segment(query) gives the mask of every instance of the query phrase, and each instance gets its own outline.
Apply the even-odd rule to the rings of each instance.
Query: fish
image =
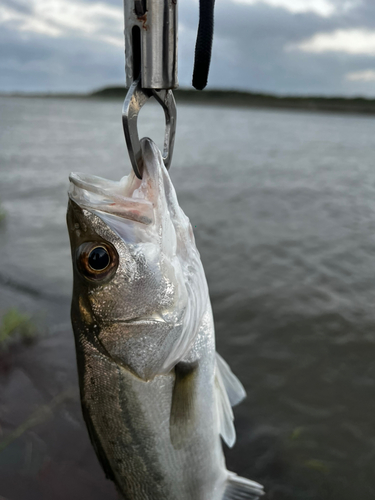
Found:
[[[127,500],[214,500],[257,499],[263,495],[263,487],[256,482],[240,477],[226,469],[222,440],[231,448],[236,440],[232,407],[245,397],[245,390],[222,357],[216,352],[214,324],[207,282],[190,221],[179,205],[175,190],[158,148],[149,138],[141,140],[144,169],[141,181],[132,173],[117,182],[86,174],[72,173],[70,179],[67,225],[70,237],[74,279],[71,312],[76,349],[82,411],[92,444],[107,478],[113,481],[121,498]]]

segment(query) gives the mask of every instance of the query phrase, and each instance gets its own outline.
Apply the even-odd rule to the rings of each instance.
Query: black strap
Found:
[[[203,90],[207,84],[209,70],[211,58],[214,26],[214,8],[215,0],[200,0],[199,13],[199,23],[195,51],[195,56],[192,85],[198,90]]]

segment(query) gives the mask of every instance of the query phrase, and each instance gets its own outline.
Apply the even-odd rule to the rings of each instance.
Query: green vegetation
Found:
[[[293,441],[294,441],[301,438],[303,431],[304,433],[304,428],[302,427],[296,427],[292,432],[290,436],[290,440]]]
[[[310,469],[326,474],[330,472],[330,468],[327,464],[320,460],[314,459],[310,459],[305,462],[305,466],[309,468]]]
[[[316,446],[314,442],[313,437],[308,431],[307,427],[300,426],[293,429],[289,435],[284,437],[288,438],[284,441],[285,449],[289,454],[288,461],[295,464],[297,466],[310,470],[313,474],[315,473],[328,475],[331,471],[331,465],[328,461],[312,458],[310,454],[312,449],[315,449]]]
[[[182,102],[200,104],[265,108],[292,109],[297,109],[317,111],[331,111],[342,112],[375,114],[375,99],[368,99],[360,97],[353,98],[335,97],[303,96],[281,96],[270,94],[256,93],[241,91],[212,89],[201,92],[196,90],[179,88],[174,93],[177,103]],[[124,99],[127,91],[126,87],[109,87],[91,93],[87,97],[99,99]]]
[[[29,315],[21,313],[17,308],[9,308],[2,317],[2,321],[0,325],[0,351],[5,351],[11,344],[21,340],[22,341],[31,341],[35,338],[37,333],[35,325]]]
[[[6,213],[4,209],[2,207],[0,202],[0,223],[5,219]]]
[[[178,88],[174,93],[177,103],[199,104],[243,107],[302,110],[370,114],[375,114],[375,99],[369,99],[361,97],[356,97],[352,98],[328,96],[329,97],[315,96],[286,96],[231,90],[223,90],[215,89],[202,91],[197,91],[190,88]],[[125,86],[119,86],[115,87],[107,87],[88,94],[82,94],[64,93],[60,94],[48,93],[0,93],[1,96],[10,97],[74,99],[115,99],[122,100],[125,98],[127,90]]]

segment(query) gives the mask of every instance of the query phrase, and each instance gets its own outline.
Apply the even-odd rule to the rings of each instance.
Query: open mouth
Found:
[[[134,196],[136,190],[139,185],[140,181],[134,177],[129,176],[117,182],[109,180],[99,177],[81,173],[71,173],[69,177],[70,181],[69,193],[69,197],[82,208],[92,211],[102,212],[118,218],[126,219],[148,225],[153,222],[153,206],[150,201]]]

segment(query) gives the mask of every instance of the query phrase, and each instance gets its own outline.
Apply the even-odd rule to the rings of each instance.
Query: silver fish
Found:
[[[107,477],[113,480],[122,498],[128,500],[213,500],[258,499],[263,493],[263,488],[257,483],[237,476],[226,469],[220,436],[231,447],[235,440],[232,406],[244,398],[245,391],[226,363],[215,351],[214,327],[206,279],[189,220],[179,206],[175,191],[158,149],[148,138],[142,141],[144,164],[143,180],[137,179],[133,173],[117,182],[82,174],[71,174],[67,220],[71,243],[74,277],[71,317],[75,336],[83,413],[92,443]]]

